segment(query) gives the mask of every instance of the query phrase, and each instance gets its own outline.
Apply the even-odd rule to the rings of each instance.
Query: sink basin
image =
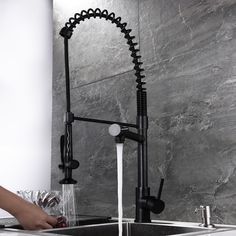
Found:
[[[80,226],[83,225],[84,225],[103,224],[111,222],[115,222],[113,221],[112,221],[110,216],[103,216],[81,215],[77,215],[76,218],[76,225],[78,225],[78,221]],[[23,230],[23,228],[15,218],[4,218],[0,219],[0,228],[1,226],[4,227],[6,230],[6,228]]]
[[[123,236],[162,236],[179,234],[183,234],[192,232],[207,231],[207,228],[192,227],[188,227],[168,225],[163,225],[151,223],[143,224],[145,223],[123,223]],[[43,231],[46,232],[58,234],[77,236],[118,236],[118,223],[107,223],[109,224],[94,225],[86,226],[82,226],[67,228],[55,229]]]

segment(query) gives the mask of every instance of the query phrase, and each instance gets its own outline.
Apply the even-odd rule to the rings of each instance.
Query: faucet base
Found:
[[[150,223],[151,221],[150,214],[150,210],[146,208],[143,205],[143,201],[145,197],[150,196],[150,188],[148,187],[144,188],[140,187],[137,187],[136,190],[136,215],[135,222],[140,223]]]

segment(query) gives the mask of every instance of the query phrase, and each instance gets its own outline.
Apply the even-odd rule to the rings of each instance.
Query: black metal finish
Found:
[[[69,56],[68,43],[68,39],[66,38],[64,38],[64,50],[65,66],[65,71],[66,87],[66,111],[69,112],[71,111],[70,104],[71,104],[70,99],[70,82],[69,65]]]
[[[63,179],[58,183],[63,184],[75,184],[78,182],[72,178],[72,170],[77,168],[79,167],[79,163],[77,160],[73,160],[73,155],[72,136],[72,124],[66,123],[65,126],[65,134],[63,140],[64,138],[64,147],[65,148],[61,148],[62,165],[59,165],[59,168],[63,170],[64,174],[64,179]],[[61,146],[62,147],[62,138],[61,139]],[[65,149],[65,153],[64,151]]]
[[[106,124],[118,124],[122,126],[130,127],[134,128],[138,128],[139,127],[135,124],[124,123],[120,122],[112,121],[97,119],[90,118],[78,117],[74,117],[74,120],[89,122],[95,123]]]
[[[142,207],[151,211],[156,214],[160,214],[164,209],[165,207],[165,203],[161,200],[161,196],[164,180],[165,179],[161,179],[161,180],[157,197],[154,196],[150,196],[149,189],[148,190],[148,196],[140,201],[139,203]],[[147,220],[147,218],[144,219]]]
[[[63,173],[65,169],[64,151],[65,143],[65,136],[63,135],[61,135],[60,140],[60,148],[61,160],[61,164],[58,165],[59,169],[62,169]]]
[[[144,137],[139,135],[139,134],[132,132],[127,129],[127,130],[122,131],[122,132],[121,136],[122,135],[126,138],[137,142],[139,143],[143,143],[144,141]]]
[[[126,36],[124,36],[127,40],[127,44],[129,45],[129,49],[131,52],[131,56],[133,59],[135,74],[137,78],[136,83],[137,81],[137,86],[138,90],[143,91],[147,90],[141,86],[143,86],[146,83],[141,80],[146,77],[141,73],[145,70],[140,67],[143,63],[139,61],[141,57],[141,56],[136,54],[140,51],[134,47],[138,45],[138,44],[133,42],[134,37],[136,36],[130,36],[131,29],[126,29],[127,23],[122,23],[121,21],[121,17],[116,17],[114,12],[113,14],[113,12],[109,14],[107,10],[105,10],[101,11],[98,7],[94,10],[90,8],[87,11],[83,10],[79,13],[75,13],[74,17],[69,18],[69,20],[61,30],[60,35],[66,39],[70,39],[77,24],[79,24],[86,19],[95,18],[103,18],[106,20],[111,21],[112,24],[116,24],[117,27],[121,29],[121,32]]]
[[[69,59],[68,42],[68,38],[64,38],[64,50],[65,68],[66,90],[66,113],[64,118],[65,128],[65,133],[60,139],[60,144],[61,158],[62,164],[58,167],[63,170],[64,176],[64,177],[60,182],[60,184],[75,184],[78,182],[72,178],[72,170],[78,168],[79,164],[78,160],[73,160],[73,156],[72,135],[72,129],[73,115],[71,112],[70,91],[70,84],[69,63]]]
[[[66,96],[67,106],[65,118],[65,134],[63,138],[64,146],[61,138],[61,145],[65,148],[61,148],[62,164],[60,167],[63,171],[66,177],[59,183],[68,184],[75,183],[76,181],[72,179],[72,170],[78,167],[78,161],[73,160],[72,139],[72,124],[75,120],[107,124],[113,124],[115,123],[125,127],[137,128],[138,134],[128,131],[122,136],[117,137],[115,140],[122,143],[125,137],[134,140],[138,142],[138,185],[136,189],[136,215],[135,222],[150,222],[150,211],[160,213],[158,209],[157,205],[161,200],[157,198],[150,196],[150,190],[148,186],[148,171],[147,148],[147,131],[148,127],[147,106],[147,99],[146,88],[142,88],[145,83],[142,80],[145,76],[141,73],[145,70],[141,68],[142,62],[140,62],[141,56],[136,54],[140,51],[135,48],[138,44],[133,42],[134,36],[130,36],[131,29],[126,29],[127,23],[121,23],[121,17],[116,17],[113,12],[109,14],[107,10],[102,11],[98,8],[94,10],[92,9],[85,10],[75,14],[74,17],[69,18],[69,20],[61,30],[60,34],[64,39],[65,66],[66,88]],[[68,44],[68,40],[72,37],[75,26],[84,20],[91,18],[103,18],[120,28],[126,39],[133,59],[135,73],[137,85],[137,119],[136,124],[134,124],[87,118],[77,117],[70,111],[70,90]]]
[[[161,199],[161,196],[164,183],[164,179],[162,178],[160,182],[159,191],[158,192],[157,199]]]
[[[117,125],[117,123],[114,123],[111,127],[110,125],[109,132],[110,134],[115,137],[116,144],[117,143],[124,143],[124,142],[126,138],[140,143],[143,143],[144,139],[144,137],[139,135],[140,134],[135,133],[131,131],[130,132],[128,127],[120,127],[120,125],[118,130]],[[115,133],[111,131],[110,132],[110,128],[112,128],[114,129],[113,125],[115,125],[117,130],[115,130]]]

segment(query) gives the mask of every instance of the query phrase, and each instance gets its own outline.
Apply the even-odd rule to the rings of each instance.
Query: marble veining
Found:
[[[200,222],[200,216],[194,213],[195,208],[201,205],[210,205],[212,209],[212,221],[216,223],[235,224],[236,218],[236,87],[236,0],[177,0],[144,0],[92,1],[86,2],[86,8],[93,7],[107,8],[124,17],[139,42],[145,68],[148,96],[149,132],[149,182],[154,195],[161,177],[166,178],[162,196],[166,203],[166,208],[162,214],[157,216],[153,215],[153,219],[159,219]],[[131,59],[125,41],[115,27],[106,23],[88,22],[80,26],[80,31],[70,43],[71,58],[72,96],[72,110],[76,115],[96,118],[117,120],[125,122],[135,122],[136,109],[135,96],[135,76],[133,75]],[[117,216],[116,169],[114,140],[108,135],[107,126],[80,122],[74,127],[74,155],[81,165],[74,175],[78,182],[76,187],[79,213]],[[60,160],[59,147],[59,138],[63,131],[63,114],[65,110],[65,98],[63,56],[63,41],[58,35],[58,31],[74,10],[82,10],[79,6],[75,9],[72,3],[63,9],[59,5],[59,1],[54,0],[54,66],[52,144],[52,188],[59,188],[58,180],[62,177],[57,166]],[[134,217],[135,190],[137,174],[136,144],[128,140],[125,145],[124,170],[124,217]]]

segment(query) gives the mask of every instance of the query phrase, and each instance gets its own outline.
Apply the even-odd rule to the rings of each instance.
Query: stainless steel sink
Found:
[[[163,225],[151,223],[147,224],[135,223],[123,223],[123,236],[161,236],[190,233],[190,232],[207,231],[207,228],[192,227],[188,227],[168,225]],[[54,229],[50,230],[46,230],[46,232],[65,235],[80,236],[118,236],[118,223],[109,223],[107,224],[95,225],[85,226],[81,226],[69,228]]]

